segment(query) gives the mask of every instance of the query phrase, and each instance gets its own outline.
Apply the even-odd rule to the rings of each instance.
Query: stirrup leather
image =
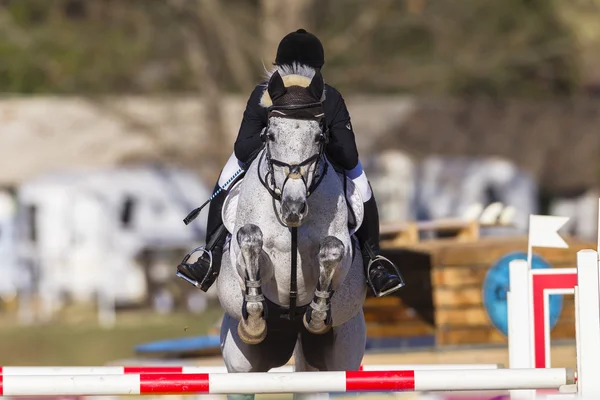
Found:
[[[371,257],[366,269],[366,279],[369,286],[374,294],[378,297],[382,297],[401,288],[405,286],[405,283],[401,273],[396,265],[392,261],[385,257],[380,255],[376,255],[373,257]],[[396,273],[401,282],[401,283],[387,290],[380,292],[376,291],[374,286],[370,277],[370,273],[372,265],[377,262],[385,262],[392,266],[393,269]]]
[[[206,273],[201,282],[192,279],[186,276],[179,271],[176,272],[176,276],[186,281],[196,287],[202,289],[200,290],[206,291],[210,287],[212,283],[209,278],[214,274],[213,267],[213,259],[211,250],[207,250],[205,246],[201,246],[194,249],[185,256],[179,264],[178,266],[185,266],[189,269],[191,265],[187,262],[193,254],[200,251],[208,255],[209,259],[209,267]]]

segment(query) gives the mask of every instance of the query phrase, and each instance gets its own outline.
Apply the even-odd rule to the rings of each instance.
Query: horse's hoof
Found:
[[[250,323],[242,319],[239,323],[237,331],[240,338],[244,343],[252,345],[261,343],[265,339],[267,335],[266,321],[261,318]]]
[[[303,317],[303,322],[305,327],[310,333],[319,335],[327,333],[331,328],[331,325],[328,325],[323,321],[315,319],[313,315],[309,324],[306,318],[306,313]]]

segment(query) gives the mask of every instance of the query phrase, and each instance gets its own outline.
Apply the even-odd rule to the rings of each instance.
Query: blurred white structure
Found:
[[[596,241],[598,233],[597,229],[598,221],[598,200],[600,193],[596,190],[589,190],[575,196],[563,197],[553,199],[550,205],[549,214],[559,216],[569,217],[569,221],[565,225],[564,231],[577,236],[583,240]]]
[[[412,204],[415,194],[416,189],[415,174],[415,164],[411,158],[403,152],[397,151],[388,151],[380,154],[377,157],[369,159],[364,167],[370,180],[372,189],[376,196],[381,221],[405,221],[413,219],[412,210]]]
[[[364,162],[365,169],[377,198],[381,221],[385,222],[419,220],[429,220],[464,217],[479,218],[479,214],[486,211],[496,215],[503,210],[510,214],[514,228],[494,228],[493,233],[498,234],[527,232],[529,214],[537,214],[537,185],[534,179],[509,161],[496,158],[477,158],[429,156],[419,163],[400,151],[386,151]],[[502,212],[502,218],[509,217]],[[482,234],[488,233],[483,229]]]
[[[512,220],[515,226],[513,232],[523,233],[527,231],[529,214],[537,214],[537,185],[534,179],[509,161],[496,158],[468,158],[436,157],[432,156],[425,159],[420,166],[418,176],[418,190],[415,213],[418,219],[431,219],[444,218],[463,215],[474,204],[481,204],[484,208],[493,203],[500,202],[505,206],[511,207],[514,213]],[[495,228],[494,233],[500,234],[507,233]]]
[[[3,276],[0,280],[0,297],[7,302],[16,296],[19,277],[17,273],[17,264],[18,256],[16,242],[16,212],[17,210],[14,197],[8,190],[0,190],[0,276]]]
[[[29,181],[20,186],[17,193],[19,208],[19,244],[23,269],[28,265],[33,266],[39,285],[33,284],[43,297],[47,318],[58,307],[60,299],[65,296],[76,301],[98,301],[105,311],[113,307],[115,303],[134,304],[143,300],[147,294],[148,273],[155,280],[167,280],[174,276],[175,265],[154,265],[147,274],[136,259],[143,250],[188,249],[198,246],[204,238],[206,211],[187,227],[182,221],[187,213],[208,198],[211,193],[193,174],[179,169],[151,166],[48,174]],[[110,321],[111,315],[107,314],[101,317]]]

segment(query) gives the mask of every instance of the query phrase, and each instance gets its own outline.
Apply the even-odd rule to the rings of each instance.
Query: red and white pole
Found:
[[[0,367],[0,375],[8,376],[29,375],[45,376],[76,375],[111,375],[134,374],[152,374],[156,373],[171,374],[227,373],[226,366],[183,366],[169,365],[143,366],[86,366],[82,367],[56,366],[49,367],[43,366],[10,366]],[[387,365],[365,365],[360,367],[360,371],[387,371],[410,370],[447,370],[480,369],[499,369],[501,366],[497,364],[421,364],[399,365]],[[269,373],[284,372],[294,372],[294,367],[290,365],[272,369]]]
[[[0,395],[7,396],[55,396],[112,395],[221,394],[307,393],[342,392],[425,391],[505,390],[514,389],[555,389],[574,382],[574,370],[561,368],[541,369],[447,370],[365,371],[339,372],[298,372],[290,373],[186,374],[163,373],[139,374],[34,376],[30,375],[2,375]]]

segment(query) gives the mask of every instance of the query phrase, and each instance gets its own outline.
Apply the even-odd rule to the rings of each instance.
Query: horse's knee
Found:
[[[263,245],[263,236],[262,232],[258,226],[253,224],[246,224],[239,229],[236,236],[239,245],[241,249],[245,249],[258,250],[262,249]]]
[[[250,268],[252,271],[258,268],[259,257],[261,253],[263,245],[263,234],[259,227],[253,224],[246,224],[239,229],[236,236],[240,249],[240,256],[242,257],[241,263],[242,268]],[[245,276],[244,271],[239,271],[242,272],[241,276]]]
[[[341,240],[333,236],[328,236],[321,242],[319,254],[319,260],[321,264],[327,267],[333,267],[337,265],[342,259],[344,255],[344,245]]]

